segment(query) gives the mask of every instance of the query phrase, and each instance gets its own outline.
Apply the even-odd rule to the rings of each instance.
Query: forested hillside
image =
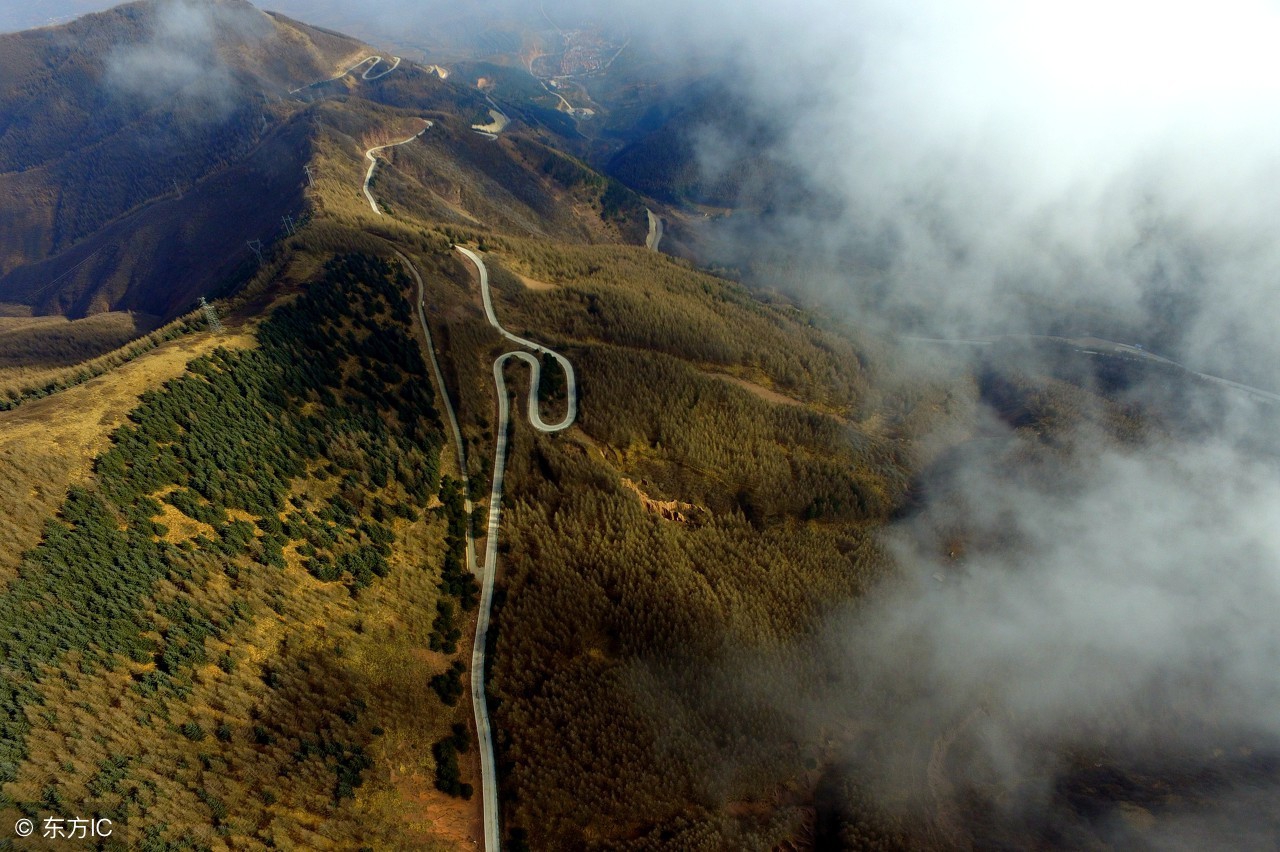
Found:
[[[470,578],[459,578],[455,540],[459,503],[439,473],[440,419],[412,323],[407,279],[374,257],[334,257],[302,295],[281,306],[258,328],[256,348],[220,351],[192,362],[187,374],[149,393],[95,464],[91,483],[74,489],[0,597],[0,639],[5,649],[2,740],[6,812],[36,814],[52,810],[105,816],[116,824],[110,848],[208,848],[230,842],[349,849],[370,842],[422,848],[442,839],[419,816],[430,803],[433,741],[469,745],[450,725],[467,717],[457,706],[455,644],[432,641],[442,627],[437,612],[475,606]],[[455,774],[443,785],[460,792]]]
[[[768,848],[806,832],[810,792],[803,776],[821,754],[788,736],[783,715],[744,696],[730,672],[747,658],[762,681],[782,667],[804,665],[787,651],[816,627],[830,603],[855,597],[882,576],[889,563],[871,533],[903,501],[920,404],[890,413],[876,391],[878,370],[854,346],[778,309],[764,307],[736,287],[638,249],[557,247],[499,239],[489,240],[508,323],[539,335],[573,360],[581,388],[580,428],[550,439],[516,427],[502,552],[504,576],[492,681],[512,848]],[[513,273],[554,287],[531,289]],[[926,406],[942,397],[940,391],[921,397]]]
[[[778,141],[779,129],[767,119],[752,113],[749,104],[718,81],[708,80],[676,90],[666,98],[647,105],[642,113],[624,109],[613,121],[612,134],[628,142],[603,167],[607,173],[644,194],[672,204],[694,203],[728,207],[756,207],[782,202],[804,194],[795,184],[801,176],[762,155]]]
[[[470,125],[489,106],[483,94],[464,80],[447,80],[406,60],[366,79],[367,63],[348,75],[340,73],[375,51],[352,39],[259,11],[241,0],[218,0],[191,8],[189,22],[158,0],[142,0],[59,27],[0,36],[0,192],[12,201],[0,213],[0,309],[80,318],[108,311],[133,311],[168,320],[193,308],[198,296],[225,296],[254,274],[258,256],[317,210],[343,216],[345,225],[369,211],[360,189],[367,147],[390,139],[402,127],[435,126],[430,152],[410,146],[379,155],[402,167],[379,170],[373,181],[388,210],[401,203],[417,218],[575,240],[641,242],[647,227],[642,199],[557,149],[565,133],[511,106],[514,122],[502,139],[490,140],[471,132]],[[96,344],[71,340],[53,359],[44,359],[38,346],[24,367],[52,367]]]
[[[1187,423],[1174,407],[1139,403],[1073,362],[1005,354],[969,363],[934,349],[898,349],[852,329],[825,328],[802,312],[763,304],[741,287],[633,247],[557,245],[510,236],[450,231],[452,239],[482,241],[504,324],[552,346],[574,362],[581,395],[577,427],[550,437],[516,424],[508,468],[491,681],[507,839],[516,849],[798,849],[819,841],[840,848],[947,848],[959,832],[1014,846],[1041,836],[1042,827],[991,816],[988,788],[965,788],[967,799],[890,807],[867,790],[874,778],[847,756],[875,748],[876,733],[860,726],[854,706],[832,709],[825,694],[848,673],[835,669],[824,644],[832,615],[871,591],[903,581],[882,535],[888,525],[930,510],[918,544],[963,571],[966,556],[1008,547],[951,475],[959,458],[984,454],[1007,481],[1034,488],[1068,488],[1092,453],[1186,434]],[[446,266],[438,267],[436,334],[445,340],[474,475],[483,477],[494,437],[484,367],[498,349],[475,307],[474,285]],[[1043,820],[1093,838],[1085,810],[1095,794],[1082,789],[1053,804]],[[904,789],[944,784],[949,739],[912,744],[925,755]],[[1140,780],[1128,803],[1144,802],[1160,774],[1121,765],[1114,770]],[[524,371],[510,371],[516,400],[523,399]],[[821,725],[803,716],[815,703],[826,708]],[[542,405],[559,412],[553,387]]]

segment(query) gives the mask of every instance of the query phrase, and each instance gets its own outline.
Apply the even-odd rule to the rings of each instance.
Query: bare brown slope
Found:
[[[68,25],[0,36],[0,196],[8,201],[0,210],[0,301],[21,301],[40,310],[77,314],[125,306],[159,314],[169,313],[224,272],[202,274],[196,269],[249,237],[259,237],[266,223],[297,207],[299,192],[276,179],[288,170],[299,173],[306,146],[283,150],[271,140],[299,105],[280,100],[292,87],[333,74],[342,61],[363,50],[361,43],[266,15],[242,0],[214,0],[198,7],[197,23],[180,26],[149,0],[83,18]],[[263,149],[271,151],[278,163],[266,163]],[[232,192],[236,180],[255,180]]]
[[[304,166],[309,152],[308,122],[301,116],[267,136],[242,162],[220,172],[178,197],[157,200],[100,230],[70,248],[45,259],[16,268],[0,278],[0,291],[8,299],[33,305],[42,312],[81,316],[106,310],[130,309],[169,317],[188,308],[200,295],[218,290],[251,255],[246,240],[268,240],[282,228],[281,215],[297,214],[303,205]]]

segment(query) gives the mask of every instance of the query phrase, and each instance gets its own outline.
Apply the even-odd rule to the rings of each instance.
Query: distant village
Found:
[[[538,76],[546,78],[586,76],[605,70],[626,45],[610,39],[601,29],[591,29],[566,31],[562,33],[565,46],[563,53],[540,56],[532,63],[532,70]]]

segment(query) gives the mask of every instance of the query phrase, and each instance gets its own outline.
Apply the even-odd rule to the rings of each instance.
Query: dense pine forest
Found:
[[[5,653],[2,741],[6,812],[36,815],[50,810],[99,815],[116,823],[110,848],[209,848],[229,841],[318,845],[382,836],[399,847],[411,842],[350,801],[372,773],[388,789],[385,762],[416,741],[442,788],[461,795],[456,756],[470,745],[458,711],[456,636],[435,612],[464,612],[475,605],[474,581],[458,565],[459,524],[465,516],[453,486],[439,477],[440,417],[413,329],[405,277],[384,262],[367,256],[335,257],[304,293],[278,308],[258,329],[256,348],[219,352],[192,362],[186,375],[148,394],[96,463],[91,483],[73,490],[0,598],[0,637]],[[410,727],[399,707],[439,707],[439,759],[430,758],[430,725]],[[440,631],[450,639],[435,665],[412,656]],[[314,816],[301,823],[292,815],[299,809]]]
[[[910,410],[894,421],[873,421],[875,372],[852,345],[781,309],[765,307],[735,286],[634,249],[557,249],[500,241],[494,258],[558,287],[536,292],[498,274],[508,316],[560,344],[578,369],[581,395],[580,431],[550,439],[516,428],[504,553],[506,570],[492,678],[513,848],[767,848],[804,835],[811,811],[803,775],[822,758],[820,750],[789,735],[786,713],[741,689],[733,672],[744,665],[763,683],[776,671],[809,665],[795,655],[833,602],[854,598],[883,576],[889,564],[871,532],[905,499]]]

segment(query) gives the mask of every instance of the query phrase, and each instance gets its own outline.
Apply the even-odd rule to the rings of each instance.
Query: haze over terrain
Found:
[[[1269,231],[1280,203],[1270,189],[1278,167],[1280,64],[1270,47],[1280,30],[1280,13],[1270,4],[1245,1],[1225,4],[1126,2],[1035,6],[972,0],[962,3],[810,3],[764,6],[744,14],[708,3],[678,11],[660,3],[631,9],[630,26],[668,49],[670,57],[711,55],[724,65],[729,83],[760,114],[778,119],[782,138],[770,154],[798,168],[827,200],[809,215],[793,210],[769,220],[779,242],[826,270],[815,291],[880,306],[938,336],[1018,328],[1044,303],[1090,306],[1120,317],[1175,357],[1188,356],[1205,366],[1245,368],[1255,356],[1273,364],[1277,349],[1266,318],[1274,313],[1280,259]],[[737,144],[731,133],[705,139],[705,167],[714,169]]]
[[[1274,190],[1280,165],[1280,8],[1265,2],[1024,4],[971,2],[811,3],[757,7],[646,4],[628,19],[672,52],[712,53],[731,70],[728,83],[760,115],[779,118],[782,139],[769,154],[800,170],[826,202],[764,218],[772,234],[752,222],[726,256],[770,238],[797,278],[779,284],[858,314],[879,313],[888,327],[931,338],[1046,330],[1046,314],[1073,337],[1121,327],[1167,356],[1276,390],[1280,199]],[[1115,452],[1078,461],[1071,477],[1028,489],[980,454],[949,475],[968,524],[1016,544],[1009,551],[973,554],[941,584],[931,577],[946,564],[923,531],[956,524],[953,505],[898,528],[898,556],[916,578],[860,609],[842,628],[856,699],[893,694],[872,721],[901,746],[952,724],[977,730],[975,773],[1007,778],[1034,765],[1040,788],[1022,787],[1004,806],[1014,812],[1052,793],[1062,745],[1083,731],[1128,730],[1110,744],[1153,742],[1169,762],[1236,735],[1280,743],[1274,614],[1280,606],[1280,515],[1274,458],[1261,459],[1240,445],[1275,447],[1277,410],[1264,405],[1260,415],[1228,410],[1215,428],[1188,444]],[[1275,817],[1250,818],[1242,800],[1276,793],[1273,778],[1186,818],[1173,835],[1150,839],[1155,847],[1194,848],[1217,835],[1245,846],[1266,846]],[[736,145],[731,134],[702,138],[705,166],[714,169]],[[1186,407],[1221,407],[1224,400],[1192,397]],[[1139,381],[1130,398],[1152,392]],[[1253,404],[1229,397],[1228,409]]]
[[[1035,5],[994,2],[774,6],[745,15],[727,8],[660,9],[651,19],[674,50],[717,50],[749,103],[766,115],[782,115],[783,140],[771,154],[798,168],[829,198],[816,215],[793,211],[769,219],[781,255],[810,262],[817,276],[790,286],[858,312],[870,309],[921,336],[952,337],[1044,330],[1047,305],[1076,337],[1115,323],[1170,357],[1276,389],[1280,198],[1274,191],[1280,158],[1280,10],[1265,2],[1151,4],[1140,2]],[[1274,462],[1237,449],[1243,441],[1275,447],[1277,410],[1265,406],[1261,417],[1224,416],[1219,427],[1188,445],[1106,454],[1083,462],[1071,478],[1029,490],[986,461],[963,463],[952,483],[973,526],[1017,543],[1009,552],[970,555],[961,574],[939,584],[930,577],[944,564],[916,524],[899,528],[899,555],[917,577],[851,618],[847,653],[859,696],[895,695],[873,720],[900,745],[968,718],[983,745],[972,769],[1001,777],[1029,769],[1043,783],[1005,802],[1012,813],[1050,796],[1062,746],[1083,730],[1126,730],[1113,745],[1143,741],[1172,762],[1237,734],[1280,743],[1274,614],[1280,606],[1280,514]],[[1229,836],[1241,846],[1266,846],[1275,824],[1241,804],[1251,796],[1276,794],[1273,777],[1260,788],[1232,792],[1151,845],[1184,849]],[[733,138],[703,139],[712,167]],[[944,527],[956,520],[925,511],[925,526]],[[753,227],[730,253],[763,238]]]
[[[1126,332],[1165,356],[1276,390],[1280,348],[1274,329],[1280,310],[1280,197],[1274,192],[1280,161],[1280,9],[1264,2],[1171,3],[1130,2],[1036,5],[1001,2],[734,4],[632,4],[613,21],[676,64],[691,56],[725,69],[722,79],[755,116],[781,129],[775,145],[753,155],[797,170],[818,197],[747,222],[721,254],[739,258],[764,255],[774,284],[901,333],[944,338],[1053,330],[1072,336]],[[1017,543],[1010,551],[973,555],[942,584],[932,579],[950,560],[929,548],[922,529],[955,525],[955,506],[932,510],[894,532],[900,560],[916,577],[846,623],[853,702],[884,692],[899,697],[871,721],[899,744],[923,741],[981,708],[975,774],[1027,771],[1045,785],[1010,797],[1011,812],[1049,795],[1063,749],[1078,748],[1080,731],[1123,730],[1118,749],[1156,742],[1168,762],[1238,736],[1280,743],[1273,613],[1280,609],[1280,513],[1273,451],[1260,460],[1253,449],[1276,446],[1276,409],[1239,398],[1192,394],[1185,413],[1215,408],[1216,425],[1189,443],[1110,452],[1077,461],[1071,477],[1029,488],[980,456],[949,473],[969,525]],[[1234,821],[1236,844],[1264,845],[1275,824],[1241,817],[1239,804],[1256,790],[1232,792],[1153,843],[1195,847]],[[742,139],[721,125],[696,135],[702,170],[712,175],[742,154]],[[1136,401],[1155,393],[1153,378],[1126,391]]]
[[[571,3],[545,4],[550,20],[604,22],[671,63],[723,68],[722,79],[750,110],[783,129],[768,157],[798,168],[824,200],[811,215],[792,208],[770,218],[763,234],[752,228],[725,256],[768,237],[819,274],[803,276],[805,292],[884,309],[924,334],[955,336],[1045,328],[1044,306],[1090,309],[1073,331],[1120,324],[1166,355],[1206,370],[1258,377],[1280,352],[1265,318],[1280,308],[1272,282],[1280,272],[1280,252],[1268,235],[1280,201],[1269,188],[1280,169],[1280,62],[1270,48],[1280,34],[1280,12],[1262,2],[1156,4],[1147,0],[1028,8],[995,0],[959,3],[807,3],[724,8],[719,4],[634,3],[602,9]],[[323,0],[281,0],[261,7],[401,46],[449,22],[451,36],[481,33],[497,22],[549,27],[537,3],[378,3],[359,8]],[[16,28],[112,5],[102,0],[63,0],[6,9],[0,27]],[[719,128],[696,134],[703,171],[713,174],[742,150],[742,140]]]
[[[772,4],[652,2],[600,8],[547,7],[557,24],[590,16],[632,38],[631,47],[703,84],[711,67],[751,135],[722,120],[692,123],[688,136],[701,177],[714,182],[748,161],[796,178],[797,193],[783,196],[768,178],[738,183],[737,210],[707,226],[705,261],[735,266],[746,280],[823,307],[885,337],[986,340],[1005,335],[1115,338],[1215,375],[1279,391],[1280,246],[1273,231],[1280,218],[1280,9],[1260,1],[1162,4],[1143,0],[1029,6],[1001,0]],[[920,445],[940,447],[912,485],[919,500],[878,535],[899,573],[853,605],[831,600],[817,637],[803,640],[804,677],[731,656],[716,663],[744,706],[769,706],[807,740],[820,741],[837,719],[858,721],[841,747],[883,809],[938,808],[945,835],[947,785],[984,791],[999,819],[1034,831],[1043,814],[1075,787],[1142,786],[1134,777],[1172,772],[1211,780],[1188,788],[1195,803],[1141,835],[1131,812],[1102,812],[1097,836],[1126,848],[1266,848],[1275,836],[1279,734],[1280,488],[1275,405],[1134,362],[1107,374],[1107,358],[1043,348],[910,343],[876,379],[898,389],[957,381],[941,407],[968,412],[965,426],[942,422]],[[231,28],[253,43],[253,17],[221,18],[194,1],[170,3],[150,39],[108,57],[107,92],[155,105],[181,91],[214,124],[233,111],[237,89],[207,34]],[[348,4],[291,0],[274,5],[287,15],[395,44],[442,45],[497,18],[545,29],[539,4]],[[1071,373],[1090,392],[1070,418],[1010,416],[1012,391],[991,377],[1001,358],[1034,376]],[[50,3],[0,11],[0,28],[27,26],[88,8]],[[1167,425],[1113,442],[1106,423],[1150,406]],[[736,770],[729,754],[695,792],[713,798]],[[429,187],[446,183],[409,152],[405,159]],[[974,383],[954,379],[971,351],[978,351]],[[488,156],[456,142],[468,166]],[[1026,390],[1032,409],[1053,394]]]

